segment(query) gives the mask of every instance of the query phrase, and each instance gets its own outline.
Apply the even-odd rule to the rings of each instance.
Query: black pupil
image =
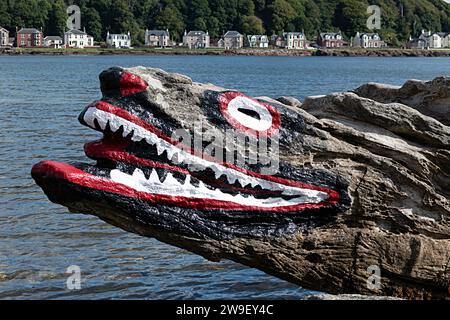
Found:
[[[259,113],[253,110],[245,109],[242,108],[238,108],[238,112],[239,111],[247,115],[257,119],[260,120],[261,120]]]

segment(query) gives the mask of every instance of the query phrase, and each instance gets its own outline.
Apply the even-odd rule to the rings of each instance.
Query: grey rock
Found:
[[[73,211],[93,214],[120,228],[192,251],[212,261],[230,259],[309,289],[336,294],[350,294],[388,296],[411,299],[446,298],[449,290],[450,268],[450,129],[442,111],[450,96],[447,78],[438,78],[430,82],[411,81],[401,88],[369,84],[358,89],[353,93],[340,93],[307,98],[300,107],[291,100],[259,98],[283,110],[302,125],[288,130],[288,142],[280,146],[280,162],[312,172],[325,172],[324,177],[333,177],[348,184],[349,206],[335,212],[320,211],[304,215],[300,213],[273,220],[263,216],[255,220],[238,219],[237,223],[231,222],[235,217],[225,214],[223,219],[203,215],[199,210],[188,211],[170,207],[151,208],[134,218],[131,208],[139,208],[143,203],[134,204],[131,200],[121,200],[120,210],[115,210],[115,199],[103,201],[93,193],[87,193],[92,201],[83,198],[71,199],[72,192],[59,193],[66,185],[55,187],[44,170],[49,164],[38,165],[33,171],[33,176],[52,200],[67,206]],[[157,108],[163,122],[168,119],[184,128],[192,128],[194,121],[201,120],[209,130],[221,131],[202,111],[202,100],[208,90],[224,92],[224,88],[192,82],[188,78],[154,69],[135,68],[125,70],[146,80],[151,87],[148,92],[149,105]],[[108,79],[117,79],[122,71],[114,70]],[[283,224],[285,228],[271,229],[273,224]],[[373,270],[380,272],[380,278],[374,277]],[[151,215],[152,220],[145,220],[147,215]]]
[[[302,104],[301,101],[293,97],[281,96],[282,97],[278,97],[276,100],[286,105],[294,107],[301,107]]]
[[[431,81],[426,81],[412,80],[408,81],[402,86],[392,86],[374,83],[365,84],[354,91],[358,96],[369,98],[376,101],[384,103],[389,103],[396,102],[404,104],[418,110],[422,113],[438,120],[446,125],[450,125],[450,77],[439,77]]]

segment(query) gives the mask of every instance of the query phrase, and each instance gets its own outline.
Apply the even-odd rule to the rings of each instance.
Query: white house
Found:
[[[308,45],[306,37],[304,33],[302,32],[288,32],[283,34],[284,37],[286,42],[286,48],[289,49],[306,49]]]
[[[428,31],[422,30],[422,32],[418,39],[419,40],[414,41],[417,42],[421,43],[421,48],[424,49],[426,48],[433,49],[447,48],[450,47],[450,34],[448,33],[438,32],[434,33],[430,31]]]
[[[385,42],[382,40],[378,33],[360,33],[358,31],[354,38],[352,44],[354,47],[369,48],[380,48],[386,46]]]
[[[127,34],[110,34],[109,31],[107,33],[106,42],[108,46],[116,48],[131,48],[131,36],[129,31]]]
[[[169,29],[165,30],[146,30],[145,33],[145,46],[154,47],[160,47],[162,48],[170,46],[170,34],[168,30]]]
[[[410,35],[409,42],[407,43],[407,47],[413,49],[422,49],[422,50],[427,48],[427,45],[425,40],[421,39],[413,39]]]
[[[191,31],[187,33],[185,30],[183,38],[183,45],[188,47],[189,49],[196,48],[209,48],[210,46],[210,37],[208,31],[204,32],[205,31]]]
[[[64,41],[65,47],[70,48],[78,48],[93,47],[94,45],[94,38],[86,33],[85,31],[76,30],[74,29],[75,30],[70,30],[64,33]]]
[[[62,48],[63,44],[63,39],[59,36],[46,36],[44,39],[44,46],[46,47],[58,49]]]
[[[269,43],[269,39],[268,36],[264,35],[248,35],[247,38],[249,47],[262,48],[268,48]]]
[[[244,36],[238,32],[236,31],[227,31],[219,41],[218,43],[218,47],[222,47],[226,49],[238,49],[243,47],[244,41]]]
[[[322,47],[329,48],[339,48],[344,46],[344,42],[343,37],[341,32],[319,32],[318,35],[317,40],[317,44]]]
[[[0,28],[0,47],[8,46],[9,44],[9,31],[1,27]]]

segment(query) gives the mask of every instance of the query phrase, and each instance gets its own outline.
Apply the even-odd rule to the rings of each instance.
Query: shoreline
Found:
[[[195,55],[200,56],[205,55],[212,56],[275,56],[322,57],[326,56],[343,57],[450,57],[450,49],[432,50],[404,49],[398,48],[374,49],[356,49],[352,48],[340,49],[293,50],[285,49],[254,49],[248,48],[224,50],[225,49],[188,49],[182,48],[170,49],[148,48],[126,49],[95,48],[77,49],[62,49],[40,48],[15,48],[11,49],[0,49],[0,55],[18,56],[23,55],[69,56],[72,55],[147,55],[151,56],[174,55]]]

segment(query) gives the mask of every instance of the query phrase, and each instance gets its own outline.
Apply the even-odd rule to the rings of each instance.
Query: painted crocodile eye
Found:
[[[280,119],[278,111],[272,106],[268,104],[262,103],[239,92],[226,92],[221,94],[219,103],[222,114],[229,123],[235,128],[246,133],[250,133],[258,135],[267,135],[269,136],[279,129],[280,123]]]

